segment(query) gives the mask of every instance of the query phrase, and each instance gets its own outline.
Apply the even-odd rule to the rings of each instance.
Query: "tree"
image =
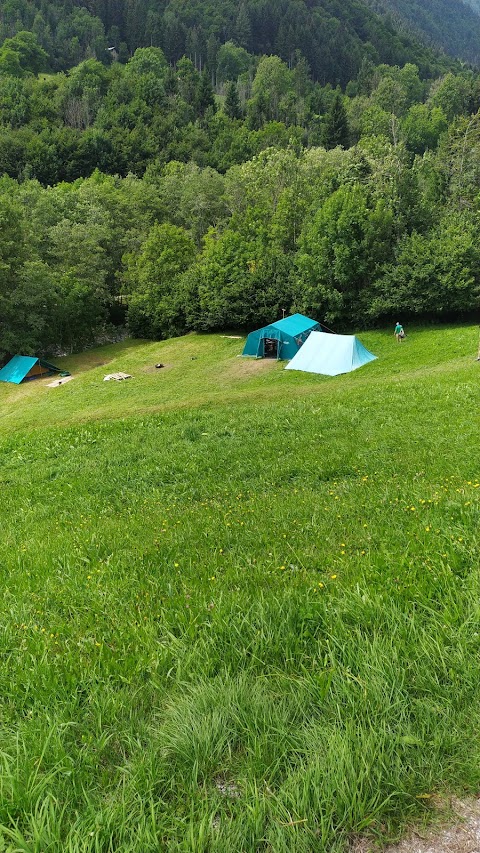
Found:
[[[412,315],[444,316],[477,310],[480,306],[480,256],[475,223],[464,213],[447,217],[426,236],[416,232],[405,237],[400,244],[395,262],[388,265],[383,275],[376,284],[369,309],[370,316],[378,317],[400,312]]]
[[[294,80],[295,92],[298,97],[305,98],[308,94],[312,87],[312,83],[310,75],[310,68],[308,62],[298,49],[295,53]]]
[[[110,72],[97,60],[89,59],[74,67],[68,77],[61,80],[59,92],[59,99],[62,105],[64,119],[66,124],[74,128],[85,129],[92,124],[101,105],[103,98],[107,92],[110,79]]]
[[[232,119],[240,119],[243,113],[236,83],[232,81],[227,83],[225,95],[224,109],[227,116]]]
[[[479,181],[480,177],[480,111],[468,118],[459,116],[450,126],[448,134],[440,147],[439,154],[439,166],[449,190],[451,201],[458,209],[477,206]]]
[[[353,186],[342,186],[330,196],[302,233],[297,260],[299,273],[298,294],[297,300],[307,312],[315,312],[313,316],[325,317],[327,322],[347,321],[354,317],[358,325],[369,303],[372,283],[375,279],[382,264],[387,261],[392,247],[392,214],[382,200],[372,204],[364,188],[358,184]]]
[[[278,120],[280,116],[280,103],[286,95],[294,90],[294,77],[286,64],[278,56],[265,56],[260,59],[252,86],[253,101],[254,105],[260,99],[266,107],[267,120]]]
[[[211,168],[201,168],[191,162],[187,164],[174,161],[170,161],[161,171],[159,175],[155,175],[154,169],[148,169],[143,184],[151,187],[163,210],[163,216],[173,224],[189,230],[199,247],[203,238],[210,227],[215,226],[227,219],[227,209],[225,201],[224,177]]]
[[[322,141],[325,148],[330,149],[339,146],[346,148],[349,146],[349,130],[347,114],[343,103],[343,99],[340,93],[336,93],[332,103],[325,116],[322,128]]]
[[[187,104],[193,105],[195,102],[200,79],[199,75],[190,59],[183,57],[177,63],[177,70],[178,90],[180,95]]]
[[[48,352],[61,343],[55,317],[59,300],[54,276],[49,266],[40,260],[26,260],[17,273],[14,289],[0,297],[0,310],[3,317],[0,326],[0,354],[11,354],[17,352],[27,355],[37,355]]]
[[[0,112],[2,119],[2,124],[12,127],[18,127],[27,124],[31,116],[31,98],[25,81],[11,76],[2,77],[0,73]]]
[[[248,70],[251,62],[251,57],[245,49],[236,45],[233,41],[228,41],[221,46],[218,50],[217,57],[217,78],[218,82],[236,81],[240,75]]]
[[[15,310],[16,302],[15,292],[20,272],[26,259],[24,224],[22,218],[20,207],[12,202],[9,198],[0,196],[0,354],[11,353],[15,348],[16,335],[14,331],[12,336],[12,329],[16,330]]]
[[[436,148],[441,134],[446,131],[448,126],[446,118],[441,108],[437,107],[430,109],[425,104],[414,104],[409,110],[402,123],[402,131],[406,146],[411,151],[416,154],[422,154],[428,149],[432,149]]]
[[[275,247],[265,243],[257,237],[246,239],[243,235],[232,230],[227,230],[221,236],[212,231],[207,239],[202,259],[195,269],[197,273],[199,301],[199,314],[195,321],[195,328],[203,330],[224,329],[230,327],[245,328],[266,323],[273,316],[278,316],[283,308],[291,305],[293,293],[293,266],[291,260]]]
[[[0,73],[9,74],[13,76],[22,76],[26,73],[37,74],[48,65],[48,55],[38,42],[37,36],[33,33],[28,31],[20,31],[14,37],[6,39],[0,49]]]
[[[250,49],[252,34],[250,18],[247,6],[245,2],[242,2],[239,9],[235,24],[234,31],[235,39],[238,44],[239,45],[247,50]]]
[[[184,229],[170,224],[154,225],[138,254],[127,257],[127,268],[125,274],[125,283],[129,291],[128,323],[131,333],[138,336],[160,338],[182,333],[185,329],[185,310],[179,295],[178,285],[182,275],[195,260],[195,246],[192,239]]]
[[[210,34],[207,40],[206,47],[206,69],[211,73],[212,84],[216,84],[217,55],[219,50],[220,45],[218,40],[214,34]]]
[[[215,98],[213,89],[208,71],[205,71],[201,76],[196,98],[196,107],[198,116],[203,116],[208,109],[215,110]]]
[[[462,76],[449,73],[439,79],[433,82],[430,90],[429,103],[433,106],[441,108],[448,121],[451,122],[455,116],[469,113],[471,93],[471,82]]]
[[[25,76],[20,60],[19,54],[14,50],[8,47],[5,41],[0,51],[0,75],[18,78]]]
[[[186,34],[186,30],[184,26],[173,13],[169,12],[164,15],[163,47],[168,60],[171,62],[175,62],[179,60],[185,52]]]
[[[108,240],[108,219],[102,212],[91,208],[88,212],[84,222],[63,218],[48,231],[49,249],[47,258],[55,278],[58,300],[55,315],[56,343],[72,350],[94,340],[106,321],[108,298],[107,278],[109,269],[109,260],[106,250],[106,244]]]
[[[127,76],[134,77],[134,76],[150,74],[162,79],[167,68],[167,62],[163,51],[157,47],[148,47],[144,48],[137,48],[134,54],[127,64],[125,71]]]

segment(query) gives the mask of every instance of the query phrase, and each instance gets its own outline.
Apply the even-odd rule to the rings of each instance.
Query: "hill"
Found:
[[[379,360],[348,376],[331,379],[288,373],[281,364],[240,360],[241,339],[194,335],[162,343],[127,342],[63,360],[76,376],[68,385],[50,390],[42,381],[17,387],[0,386],[0,530],[2,621],[0,669],[1,767],[0,837],[7,848],[92,853],[97,850],[151,853],[160,849],[195,851],[344,851],[354,833],[386,838],[413,815],[425,814],[436,790],[478,789],[479,625],[478,613],[479,441],[475,416],[479,402],[476,327],[411,330],[405,345],[397,345],[390,330],[361,335]],[[103,374],[116,369],[129,370],[134,378],[124,383],[103,383]]]
[[[397,26],[406,26],[410,31],[428,43],[440,47],[449,54],[460,58],[478,66],[480,57],[479,43],[480,27],[480,5],[477,0],[467,3],[462,0],[405,0],[380,0],[379,4],[374,0],[373,7],[381,13],[390,13]]]
[[[154,45],[162,47],[169,61],[173,63],[185,54],[195,60],[197,66],[213,69],[219,45],[232,40],[253,55],[276,54],[291,64],[297,50],[305,56],[315,79],[323,83],[344,84],[356,76],[364,56],[375,63],[402,64],[414,61],[426,75],[442,67],[442,60],[404,28],[396,29],[388,18],[373,11],[367,3],[350,0],[315,0],[311,3],[299,0],[244,0],[240,5],[229,0],[214,4],[204,0],[161,0],[120,0],[116,3],[100,0],[78,4],[68,0],[26,0],[13,14],[8,6],[0,14],[0,42],[20,30],[32,30],[49,56],[54,70],[64,70],[93,55],[104,61],[110,56],[109,48],[115,48],[120,59],[126,60],[138,47]],[[470,41],[480,29],[480,20],[458,0],[453,0],[463,11],[463,16],[453,15],[453,33],[463,27],[456,40],[457,45],[466,40],[465,15]],[[437,30],[441,29],[441,20],[433,14]],[[451,15],[446,26],[452,26]]]

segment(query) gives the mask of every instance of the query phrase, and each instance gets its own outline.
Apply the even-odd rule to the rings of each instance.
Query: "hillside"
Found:
[[[427,42],[442,48],[449,54],[460,58],[478,66],[480,58],[480,4],[475,0],[469,3],[458,0],[378,0],[373,0],[372,7],[379,11],[390,13],[396,25],[407,26],[408,30]]]
[[[13,12],[8,5],[0,13],[0,42],[22,29],[32,30],[49,56],[53,69],[66,69],[93,55],[102,60],[107,59],[109,47],[115,47],[121,60],[125,60],[140,46],[156,45],[163,48],[169,62],[175,62],[185,54],[195,60],[196,66],[213,68],[218,47],[231,39],[254,55],[275,53],[291,63],[297,50],[307,58],[313,77],[323,83],[345,84],[356,75],[364,56],[377,63],[401,64],[414,61],[427,74],[441,67],[441,60],[409,33],[394,28],[384,15],[376,14],[366,3],[355,0],[316,0],[312,3],[300,0],[245,0],[239,5],[230,0],[219,3],[172,0],[121,0],[117,3],[96,0],[86,3],[61,2],[57,0],[27,0]],[[480,30],[480,22],[470,13],[470,39]],[[459,44],[465,36],[464,28],[457,38]],[[434,15],[437,29],[442,25]],[[458,0],[454,0],[457,6],[464,8]]]
[[[0,385],[0,592],[3,602],[0,666],[1,766],[0,838],[7,850],[146,853],[167,849],[186,853],[273,850],[277,853],[344,852],[351,837],[389,838],[411,817],[426,817],[436,791],[479,790],[478,712],[480,693],[478,590],[479,473],[477,326],[435,329],[410,329],[406,343],[398,346],[389,329],[360,336],[380,359],[352,374],[334,379],[289,373],[281,364],[241,360],[242,339],[193,335],[157,344],[130,341],[61,360],[76,377],[65,386],[49,390],[44,380],[17,387]],[[115,369],[129,370],[134,378],[122,383],[103,383],[103,374]]]
[[[76,381],[53,391],[47,388],[47,380],[14,386],[0,382],[0,435],[8,435],[15,426],[28,432],[49,427],[76,427],[89,422],[181,411],[206,405],[259,403],[262,399],[276,406],[286,395],[298,398],[312,393],[344,396],[346,385],[350,392],[367,382],[415,381],[421,360],[421,373],[426,375],[455,371],[469,367],[476,345],[474,327],[460,327],[449,330],[421,331],[415,333],[415,344],[402,350],[401,357],[391,345],[390,334],[375,331],[361,333],[361,341],[380,358],[366,369],[335,380],[284,371],[284,362],[239,358],[245,339],[237,336],[192,334],[161,342],[128,340],[67,357],[55,359],[55,364],[71,372]],[[131,373],[136,381],[120,383],[103,383],[104,374],[117,371]],[[158,370],[153,366],[158,362],[163,362],[166,368]]]

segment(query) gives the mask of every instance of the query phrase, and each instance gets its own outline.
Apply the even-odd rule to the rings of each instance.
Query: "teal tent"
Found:
[[[315,329],[320,330],[320,323],[300,314],[294,314],[271,324],[261,329],[251,332],[248,336],[243,352],[243,356],[251,356],[259,358],[270,357],[278,359],[292,359],[307,339],[311,331]]]
[[[361,342],[353,335],[341,335],[312,332],[305,343],[296,355],[284,369],[296,370],[333,376],[350,372],[377,358],[363,346]]]
[[[63,371],[43,359],[39,358],[16,355],[0,370],[0,381],[18,384],[25,380],[29,380],[51,375],[55,373],[60,373],[66,376],[70,375],[67,371]]]

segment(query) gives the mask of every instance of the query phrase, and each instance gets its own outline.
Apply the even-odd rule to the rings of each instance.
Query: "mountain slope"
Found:
[[[396,28],[384,14],[380,15],[365,2],[358,0],[243,0],[240,5],[232,0],[215,3],[210,0],[116,0],[90,0],[77,4],[70,0],[24,0],[13,16],[6,5],[0,11],[0,40],[21,29],[32,29],[51,58],[53,69],[65,69],[92,55],[105,59],[107,47],[115,45],[125,59],[139,46],[156,45],[163,48],[170,63],[185,54],[194,58],[197,66],[214,68],[219,45],[232,39],[253,55],[277,53],[288,62],[299,49],[307,59],[314,77],[322,82],[345,84],[356,75],[365,55],[375,63],[402,64],[414,61],[425,75],[441,71],[447,64],[410,32]]]
[[[469,0],[469,4],[461,0],[379,0],[372,0],[371,7],[381,15],[390,14],[397,25],[406,25],[410,31],[431,43],[442,48],[449,54],[478,65],[480,61],[480,0]]]

